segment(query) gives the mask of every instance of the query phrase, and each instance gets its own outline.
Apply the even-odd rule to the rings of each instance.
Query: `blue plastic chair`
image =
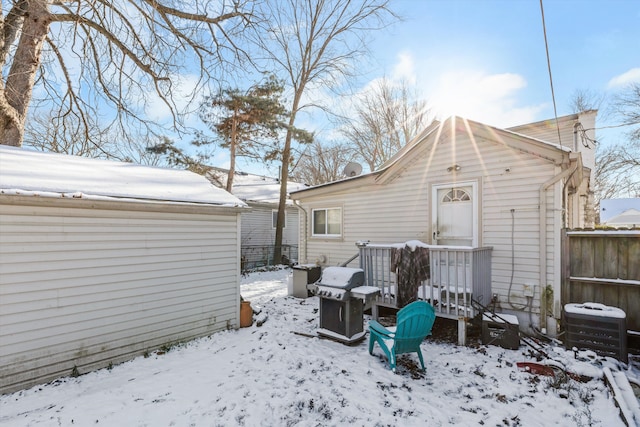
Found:
[[[369,323],[370,338],[369,339],[369,354],[373,354],[374,343],[378,343],[389,360],[390,369],[394,372],[396,371],[396,365],[397,355],[407,353],[417,352],[423,371],[425,370],[424,360],[420,349],[420,345],[426,337],[430,335],[435,319],[435,310],[430,304],[424,301],[414,301],[397,312],[397,323],[395,327],[386,328],[376,321],[372,319]]]

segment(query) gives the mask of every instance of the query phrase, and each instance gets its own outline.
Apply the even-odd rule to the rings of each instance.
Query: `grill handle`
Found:
[[[343,306],[341,305],[339,309],[339,321],[342,322],[343,322]]]

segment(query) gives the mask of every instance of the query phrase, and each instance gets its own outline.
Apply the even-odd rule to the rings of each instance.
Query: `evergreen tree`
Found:
[[[274,76],[270,76],[263,82],[252,86],[244,92],[238,89],[223,89],[215,95],[207,97],[201,106],[200,117],[207,126],[221,139],[220,146],[229,150],[230,158],[230,164],[226,186],[227,191],[231,192],[237,155],[269,162],[280,158],[282,150],[279,143],[281,131],[288,129],[288,119],[289,113],[281,102],[284,87]],[[304,143],[311,143],[313,135],[301,129],[293,128],[293,132],[297,141]]]

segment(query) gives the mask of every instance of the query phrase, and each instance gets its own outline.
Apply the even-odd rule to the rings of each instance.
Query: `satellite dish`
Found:
[[[362,171],[362,167],[359,163],[353,162],[349,162],[345,167],[343,173],[344,175],[348,177],[352,177],[360,175]]]

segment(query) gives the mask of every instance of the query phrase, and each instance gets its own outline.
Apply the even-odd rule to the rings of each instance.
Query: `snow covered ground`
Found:
[[[423,373],[417,370],[418,362],[416,354],[401,356],[397,374],[391,373],[379,347],[369,356],[366,341],[354,346],[294,333],[314,335],[318,325],[318,298],[298,299],[287,295],[288,269],[273,272],[253,273],[243,280],[242,295],[262,312],[254,317],[265,323],[234,331],[226,331],[176,347],[165,353],[156,353],[76,378],[65,378],[27,390],[0,396],[0,426],[343,426],[425,426],[455,425],[520,426],[623,426],[614,402],[602,379],[602,368],[607,365],[614,371],[625,367],[612,359],[601,359],[589,352],[579,352],[578,357],[560,347],[550,349],[551,356],[565,364],[569,371],[596,377],[585,383],[569,379],[558,381],[518,370],[516,362],[535,360],[527,346],[514,350],[479,345],[464,347],[428,339],[421,345],[428,369]],[[626,374],[637,377],[638,371],[632,368]]]

